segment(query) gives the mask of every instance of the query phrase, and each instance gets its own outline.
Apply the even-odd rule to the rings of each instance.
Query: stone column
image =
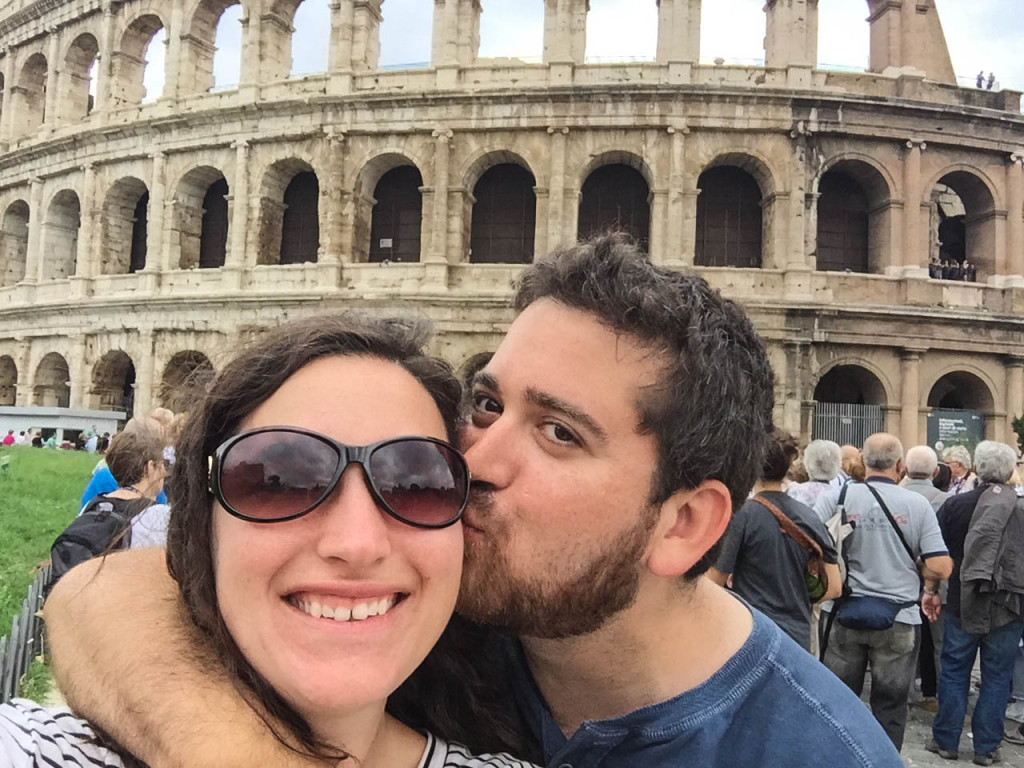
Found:
[[[569,127],[548,127],[548,133],[551,137],[549,180],[547,249],[551,250],[563,244],[565,228],[565,209],[566,181],[565,177],[566,163],[566,147]]]
[[[589,0],[545,0],[545,18],[543,52],[543,61],[547,64],[578,65],[584,63],[586,39],[586,15],[589,9]]]
[[[764,9],[766,13],[765,59],[767,68],[789,69],[788,80],[790,85],[810,86],[810,74],[817,64],[818,16],[818,0],[767,0]]]
[[[184,32],[184,14],[183,3],[174,3],[171,8],[170,15],[170,20],[166,34],[167,45],[166,56],[166,79],[162,98],[178,99],[181,94],[182,87],[182,72],[184,49],[182,42],[182,36]]]
[[[17,381],[16,386],[15,405],[24,407],[32,405],[32,397],[33,393],[31,363],[31,342],[25,339],[18,339],[16,349]]]
[[[450,143],[454,133],[448,129],[437,129],[431,134],[435,141],[434,176],[431,245],[425,261],[432,262],[447,262],[448,205],[450,150]]]
[[[12,137],[11,123],[13,118],[12,107],[12,96],[15,76],[14,67],[14,50],[10,47],[5,47],[4,52],[3,72],[4,76],[4,87],[2,95],[2,105],[0,115],[0,141],[9,141]]]
[[[474,64],[478,58],[480,42],[480,21],[482,10],[480,0],[458,0],[459,4],[458,23],[458,45],[457,58],[460,65],[464,67]]]
[[[230,220],[231,242],[225,265],[226,279],[226,283],[235,288],[241,287],[241,272],[256,260],[247,258],[247,238],[250,229],[249,166],[250,146],[247,140],[239,140],[233,144],[236,154],[235,172],[232,187],[231,216]]]
[[[818,214],[818,204],[821,197],[820,193],[807,191],[805,195],[804,226],[804,252],[806,256],[806,265],[813,270],[817,269],[817,236]]]
[[[684,246],[684,188],[685,136],[688,130],[685,126],[681,128],[669,125],[667,132],[670,138],[668,194],[665,229],[664,260],[672,262],[686,261]],[[687,263],[692,263],[692,254]]]
[[[41,178],[35,177],[30,180],[30,212],[26,259],[25,282],[34,283],[40,280],[43,267],[42,240],[43,222],[45,215],[43,208],[43,182]]]
[[[701,0],[656,0],[659,9],[658,32],[656,59],[658,63],[669,67],[669,78],[671,82],[689,82],[692,66],[700,59],[700,36]]]
[[[901,428],[899,432],[905,450],[922,442],[922,437],[919,430],[920,412],[920,374],[919,370],[921,357],[924,350],[907,348],[900,351],[901,367],[901,379],[902,383],[900,416]]]
[[[1007,168],[1007,195],[1008,207],[1007,230],[1007,270],[1013,278],[1024,278],[1024,153],[1019,152],[1011,154]]]
[[[114,49],[114,27],[115,19],[110,0],[105,0],[103,6],[103,24],[99,58],[96,108],[104,110],[109,109],[112,91]]]
[[[345,166],[347,147],[345,134],[341,131],[328,133],[326,137],[327,151],[327,175],[326,184],[321,187],[322,195],[326,186],[326,203],[323,215],[326,224],[322,248],[325,261],[347,263],[352,261],[352,242],[345,242],[346,210],[348,206],[350,194],[345,187]]]
[[[812,268],[808,264],[805,249],[805,211],[807,187],[807,160],[809,135],[798,130],[793,132],[793,143],[791,193],[789,197],[788,240],[784,259],[776,258],[776,264],[785,264],[786,270],[808,271]]]
[[[354,9],[353,0],[332,0],[329,5],[330,14],[331,34],[328,62],[328,85],[329,93],[334,94],[346,93],[351,86],[353,31],[353,17]]]
[[[74,279],[78,278],[86,280],[103,271],[99,269],[98,252],[99,241],[96,236],[96,221],[100,212],[100,207],[96,198],[96,171],[94,163],[87,163],[82,169],[84,176],[81,205],[81,224],[78,237],[76,262]]]
[[[378,66],[380,45],[379,36],[380,24],[382,20],[381,9],[381,0],[354,0],[353,6],[352,65],[354,71],[364,71],[375,70]]]
[[[85,360],[85,349],[86,343],[84,335],[71,338],[72,343],[68,363],[70,379],[69,392],[69,407],[73,409],[86,409],[89,405],[86,401],[89,391],[91,380]]]
[[[145,272],[167,272],[170,268],[168,250],[166,240],[166,154],[158,149],[151,156],[151,176],[149,188],[150,196],[147,229],[147,246]]]
[[[136,370],[137,374],[135,385],[135,413],[142,415],[152,410],[154,402],[154,374],[155,362],[153,329],[140,329]]]
[[[52,128],[58,124],[58,112],[57,108],[59,76],[63,67],[63,62],[58,66],[60,43],[59,28],[51,27],[49,31],[48,42],[47,67],[47,77],[46,84],[44,126]]]
[[[921,188],[921,154],[926,148],[926,142],[911,139],[906,142],[906,152],[904,158],[904,197],[905,201],[903,217],[903,251],[901,261],[903,274],[922,266],[922,240],[920,236],[921,200],[923,192]]]

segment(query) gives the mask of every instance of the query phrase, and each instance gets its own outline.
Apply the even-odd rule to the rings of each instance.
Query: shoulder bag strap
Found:
[[[890,511],[879,493],[872,487],[870,483],[865,483],[868,489],[875,497],[908,555],[916,570],[916,559],[901,529],[894,519]]]
[[[823,553],[819,544],[815,541],[788,516],[762,494],[758,492],[753,500],[768,509],[776,519],[783,534],[789,537],[813,557],[821,557]]]
[[[828,612],[824,630],[819,645],[819,661],[824,662],[825,656],[834,622],[840,606],[849,593],[848,581],[850,569],[847,564],[845,569],[842,592],[840,596],[832,601],[832,610]],[[848,489],[853,481],[842,484],[836,510],[841,516],[840,520],[844,525],[847,521],[845,510],[845,502]],[[840,554],[845,563],[847,556],[847,546],[842,546]]]

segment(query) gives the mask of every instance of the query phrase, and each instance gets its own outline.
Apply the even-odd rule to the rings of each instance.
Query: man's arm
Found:
[[[47,599],[44,610],[54,674],[72,709],[100,727],[142,761],[154,766],[184,768],[231,766],[310,766],[323,764],[301,758],[280,743],[237,692],[219,660],[213,656],[187,616],[175,584],[166,571],[164,548],[154,548],[118,553],[82,564],[64,576]]]
[[[922,558],[921,573],[922,577],[926,582],[931,581],[938,581],[944,579],[948,579],[952,573],[953,567],[953,562],[951,557],[947,554],[943,554]]]
[[[818,603],[836,599],[841,596],[843,589],[843,585],[838,564],[825,562],[824,564],[825,570],[828,580],[828,588],[826,592],[818,602]]]

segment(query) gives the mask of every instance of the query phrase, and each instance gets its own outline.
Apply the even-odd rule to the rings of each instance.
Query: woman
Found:
[[[166,516],[168,507],[155,501],[162,491],[167,474],[167,464],[163,456],[167,441],[160,426],[147,420],[132,420],[113,440],[107,456],[108,467],[116,486],[114,490],[98,494],[84,506],[75,519],[55,541],[51,549],[52,572],[47,591],[71,568],[110,549],[131,546],[134,538],[143,539],[146,528],[140,529],[140,536],[135,536],[135,526],[139,519]]]
[[[250,706],[279,725],[280,740],[331,765],[359,765],[365,768],[439,768],[443,766],[526,766],[506,756],[472,758],[458,745],[411,729],[384,713],[386,699],[410,678],[442,634],[453,611],[461,573],[462,533],[459,521],[468,496],[468,469],[451,441],[456,425],[460,388],[446,365],[422,354],[423,330],[391,321],[356,320],[346,316],[310,319],[277,329],[226,367],[183,429],[173,475],[175,492],[167,543],[168,566],[192,618],[237,681]],[[16,766],[49,764],[31,752],[60,747],[60,764],[123,765],[112,751],[78,738],[89,726],[71,717],[19,702],[0,707],[0,739]],[[423,712],[440,710],[456,689],[463,702],[473,703],[458,674],[418,688]]]
[[[950,496],[961,494],[975,489],[978,484],[978,477],[972,470],[973,462],[970,451],[962,445],[956,445],[948,448],[942,453],[943,462],[949,466],[952,478],[948,492]]]

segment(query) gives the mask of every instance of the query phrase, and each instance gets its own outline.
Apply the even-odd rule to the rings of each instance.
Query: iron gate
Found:
[[[884,430],[884,416],[881,405],[863,405],[843,403],[828,403],[820,402],[815,404],[812,438],[831,440],[841,445],[849,444],[861,447],[868,436]]]

